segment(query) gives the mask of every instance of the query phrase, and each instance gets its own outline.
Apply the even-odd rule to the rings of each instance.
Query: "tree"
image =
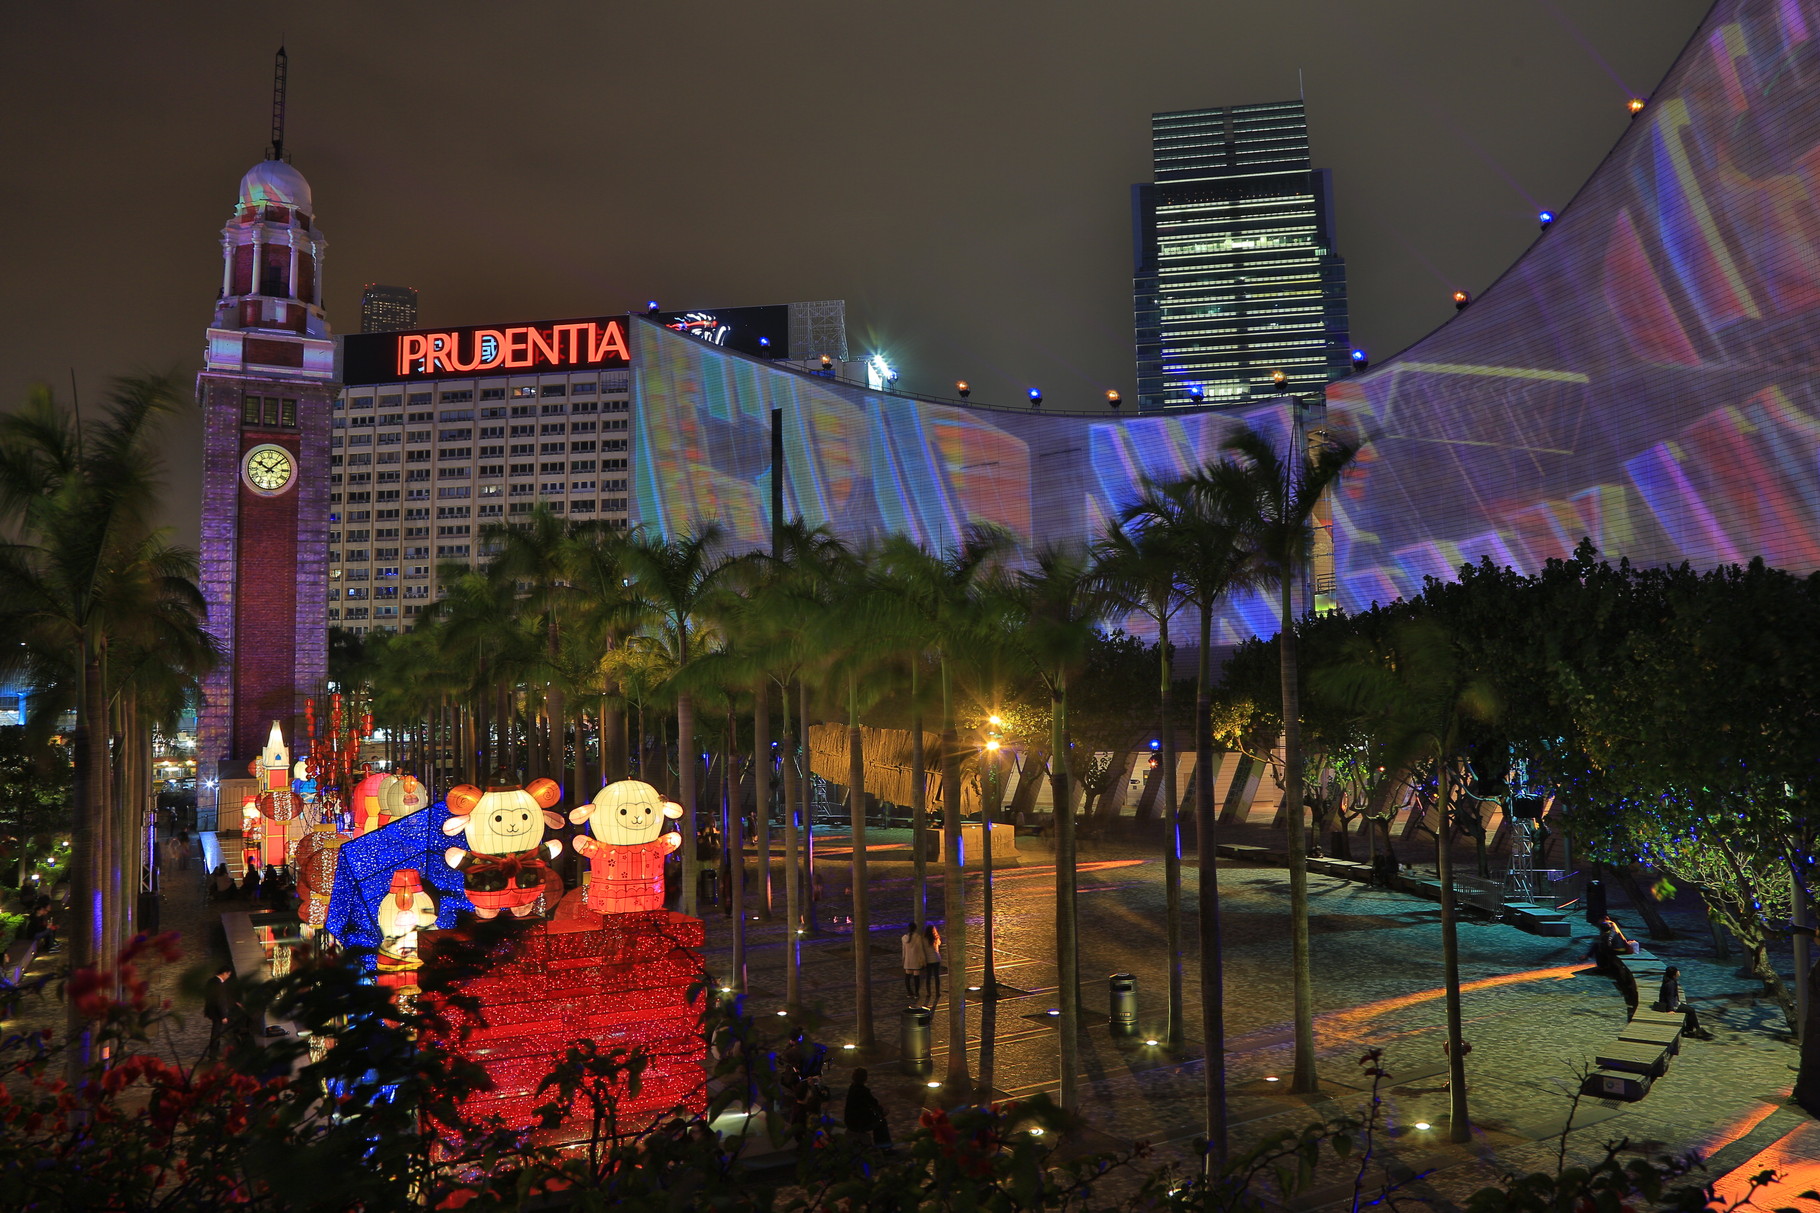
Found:
[[[203,606],[193,553],[171,546],[152,524],[162,483],[158,429],[182,399],[168,376],[116,380],[100,422],[85,425],[59,408],[47,388],[35,388],[23,408],[0,419],[0,518],[15,538],[0,547],[0,582],[9,588],[0,609],[0,660],[61,688],[60,696],[74,711],[71,946],[73,964],[94,967],[122,932],[126,914],[114,879],[128,847],[119,824],[109,740],[120,671],[110,669],[110,653],[163,653],[192,664],[192,676],[215,659],[215,645],[201,629]],[[71,1075],[87,1064],[89,1027],[71,1006]]]
[[[1257,580],[1278,590],[1280,659],[1286,810],[1290,883],[1295,1053],[1292,1092],[1308,1093],[1318,1090],[1313,1032],[1313,998],[1309,940],[1299,681],[1295,642],[1295,584],[1304,574],[1312,542],[1312,521],[1323,496],[1353,458],[1356,448],[1321,431],[1308,434],[1307,449],[1280,454],[1263,435],[1246,429],[1226,444],[1231,458],[1201,471],[1194,479],[1195,487],[1209,498],[1219,515],[1238,528]]]
[[[1036,553],[1031,568],[1018,573],[1005,598],[1010,611],[1003,642],[1023,656],[1050,696],[1052,785],[1054,791],[1057,883],[1056,928],[1060,993],[1060,1104],[1069,1110],[1078,1106],[1080,991],[1078,940],[1076,825],[1068,776],[1069,730],[1068,719],[1070,678],[1085,664],[1096,627],[1111,607],[1085,554],[1047,547]]]
[[[1195,810],[1198,868],[1197,922],[1201,953],[1201,1003],[1206,1049],[1204,1073],[1206,1127],[1210,1165],[1225,1158],[1228,1146],[1224,1039],[1223,957],[1217,865],[1214,798],[1212,616],[1231,591],[1247,583],[1247,554],[1234,524],[1193,478],[1163,485],[1147,485],[1141,498],[1126,509],[1124,520],[1151,549],[1153,559],[1173,570],[1174,591],[1198,616],[1197,690],[1194,721],[1195,767]],[[1165,760],[1165,776],[1172,784],[1173,764]],[[1163,735],[1174,745],[1169,729]]]
[[[674,636],[678,671],[685,671],[700,646],[695,634],[723,607],[735,562],[715,555],[722,534],[717,526],[708,525],[689,535],[667,540],[635,534],[625,556],[640,598],[652,613],[662,619]],[[697,855],[697,793],[693,698],[685,688],[676,697],[678,736],[678,797],[683,806],[683,913],[694,915],[697,909],[699,863]]]
[[[932,654],[939,674],[941,713],[941,781],[944,887],[944,921],[952,976],[949,989],[949,1042],[947,1084],[957,1089],[971,1086],[966,1045],[965,980],[967,925],[961,847],[961,762],[953,680],[955,658],[971,643],[981,642],[988,634],[980,612],[981,589],[1013,545],[1008,535],[993,528],[969,527],[958,546],[935,555],[901,537],[884,543],[879,559],[892,604],[890,614],[881,616],[908,647]],[[921,746],[920,714],[913,716],[913,743]]]
[[[1437,875],[1439,879],[1451,1103],[1450,1140],[1463,1143],[1471,1138],[1466,1093],[1456,918],[1448,817],[1452,807],[1457,769],[1464,760],[1463,722],[1469,717],[1488,721],[1495,713],[1495,696],[1487,683],[1470,675],[1459,660],[1456,641],[1431,619],[1411,619],[1392,626],[1386,642],[1376,643],[1365,637],[1355,637],[1344,662],[1317,671],[1310,679],[1315,687],[1360,714],[1368,727],[1382,739],[1387,763],[1407,769],[1420,761],[1432,764],[1440,817],[1436,832]]]

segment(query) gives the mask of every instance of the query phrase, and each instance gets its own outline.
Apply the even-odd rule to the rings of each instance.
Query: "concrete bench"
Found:
[[[1632,1102],[1642,1099],[1649,1091],[1653,1083],[1651,1076],[1625,1071],[1598,1069],[1588,1075],[1582,1086],[1582,1093],[1589,1096]]]
[[[1502,909],[1507,922],[1529,933],[1543,937],[1570,938],[1572,934],[1572,925],[1566,917],[1550,909],[1528,902],[1507,902]]]
[[[1681,1029],[1679,1025],[1668,1025],[1634,1020],[1619,1032],[1619,1042],[1624,1043],[1653,1046],[1665,1049],[1670,1057],[1677,1056],[1680,1051]]]
[[[1653,1079],[1665,1073],[1669,1063],[1669,1052],[1666,1046],[1650,1043],[1636,1042],[1619,1039],[1601,1049],[1595,1056],[1595,1064],[1604,1070],[1621,1071],[1645,1075]]]
[[[10,986],[17,986],[23,979],[25,971],[36,953],[35,942],[26,940],[15,940],[5,948],[3,965],[0,969],[0,980]]]

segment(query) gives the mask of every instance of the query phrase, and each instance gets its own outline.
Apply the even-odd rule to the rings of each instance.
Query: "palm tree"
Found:
[[[1108,527],[1098,555],[1098,575],[1107,591],[1121,606],[1148,616],[1158,625],[1159,675],[1159,758],[1162,776],[1165,832],[1166,947],[1169,955],[1166,1045],[1173,1052],[1186,1045],[1181,890],[1181,839],[1170,624],[1181,603],[1178,582],[1183,553],[1178,552],[1179,532],[1170,532],[1169,523],[1181,515],[1177,500],[1155,485],[1146,484],[1138,501],[1127,507],[1124,521],[1114,521]]]
[[[448,565],[442,583],[449,592],[424,613],[435,641],[434,651],[454,676],[446,698],[456,705],[458,751],[463,754],[455,775],[484,782],[495,771],[516,771],[516,703],[521,676],[538,658],[541,638],[527,631],[512,585],[460,565]]]
[[[1069,1109],[1078,1107],[1080,1000],[1075,816],[1067,761],[1069,741],[1067,718],[1070,673],[1083,662],[1096,627],[1111,604],[1098,585],[1094,570],[1083,554],[1047,547],[1036,554],[1033,568],[1019,573],[1009,591],[1014,621],[1004,635],[1008,644],[1021,653],[1050,696],[1052,769],[1057,883],[1056,928],[1060,990],[1060,1104]]]
[[[845,561],[845,550],[824,527],[809,528],[800,518],[777,529],[778,554],[756,565],[756,577],[744,600],[737,625],[743,642],[753,646],[758,664],[780,691],[779,749],[783,776],[786,975],[786,1006],[793,1011],[801,1008],[801,938],[809,920],[804,856],[805,832],[813,824],[802,810],[806,767],[798,766],[798,747],[808,731],[806,718],[793,723],[792,694],[801,705],[808,669],[825,655],[815,629],[817,621],[825,618],[835,588],[827,572]]]
[[[685,671],[698,649],[696,634],[724,604],[724,593],[732,576],[733,561],[715,556],[722,532],[712,523],[691,534],[670,540],[635,534],[625,554],[639,597],[674,635],[678,672]],[[687,689],[680,689],[676,699],[678,735],[678,797],[683,806],[683,913],[693,916],[697,911],[699,862],[697,852],[697,803],[694,701]]]
[[[85,427],[59,409],[47,388],[35,388],[23,408],[0,419],[0,516],[13,538],[0,547],[0,582],[9,588],[0,612],[0,647],[9,663],[25,661],[62,674],[75,712],[71,947],[73,967],[99,967],[109,941],[119,937],[122,908],[110,885],[123,841],[115,813],[108,739],[111,705],[120,674],[110,670],[110,650],[167,650],[213,660],[213,642],[200,632],[201,606],[192,553],[171,547],[149,521],[156,513],[162,470],[156,432],[183,399],[168,376],[116,380],[102,422]],[[90,1055],[87,1025],[71,1001],[69,1071],[80,1076]]]
[[[626,554],[629,540],[623,531],[596,523],[573,524],[568,545],[566,571],[571,589],[564,662],[577,691],[594,701],[599,731],[599,785],[628,777],[625,694],[607,657],[623,646],[643,621],[643,605],[631,589]],[[577,737],[578,767],[584,749]]]
[[[938,668],[941,706],[941,787],[943,831],[944,917],[951,974],[949,997],[949,1042],[947,1084],[957,1090],[971,1087],[966,1045],[965,978],[967,925],[961,847],[961,755],[956,724],[952,658],[984,633],[978,602],[983,586],[1012,548],[1012,540],[1004,531],[970,526],[959,545],[936,557],[903,537],[886,540],[878,560],[895,604],[889,617],[901,633],[920,640],[920,650],[933,653]],[[920,738],[920,717],[912,725]]]
[[[575,613],[575,544],[571,524],[540,502],[525,519],[483,528],[482,542],[499,550],[485,570],[487,577],[516,598],[524,632],[538,638],[539,655],[531,674],[542,687],[546,733],[541,751],[537,745],[537,730],[532,729],[532,774],[545,773],[565,785],[566,688],[576,677],[563,660],[563,639]]]
[[[1192,481],[1226,519],[1239,528],[1257,580],[1278,590],[1280,674],[1284,732],[1284,802],[1288,827],[1295,1052],[1291,1092],[1310,1093],[1318,1090],[1313,1029],[1313,1000],[1309,937],[1299,685],[1295,641],[1295,584],[1304,572],[1312,541],[1312,521],[1322,498],[1354,456],[1356,448],[1321,431],[1310,434],[1306,449],[1280,454],[1263,435],[1245,429],[1229,441],[1226,449],[1235,457],[1202,470]],[[1197,730],[1209,726],[1197,720]]]
[[[1434,763],[1440,819],[1436,828],[1437,872],[1441,889],[1441,912],[1451,1104],[1450,1133],[1453,1142],[1467,1142],[1471,1136],[1466,1094],[1456,919],[1448,820],[1452,802],[1453,770],[1461,756],[1463,726],[1468,717],[1488,721],[1497,711],[1490,684],[1469,674],[1454,642],[1441,625],[1431,620],[1411,619],[1393,625],[1386,643],[1376,645],[1364,635],[1350,639],[1343,662],[1310,676],[1315,690],[1361,714],[1387,767],[1406,771],[1421,763]]]

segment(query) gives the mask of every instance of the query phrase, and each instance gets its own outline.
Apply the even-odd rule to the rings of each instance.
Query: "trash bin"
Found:
[[[902,1063],[911,1072],[916,1072],[918,1067],[926,1066],[930,1062],[933,1014],[932,1008],[911,1005],[903,1010],[900,1025],[900,1051]]]
[[[1111,1032],[1115,1035],[1133,1034],[1138,1028],[1137,978],[1128,972],[1109,975],[1109,1016]]]

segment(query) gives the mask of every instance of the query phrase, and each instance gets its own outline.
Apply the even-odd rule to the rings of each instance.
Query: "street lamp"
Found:
[[[984,957],[981,983],[982,997],[996,999],[993,882],[993,819],[1001,794],[1000,734],[1004,723],[1000,714],[989,714],[987,725],[987,735],[982,747],[981,794],[981,853],[983,869],[982,888],[983,936]]]

